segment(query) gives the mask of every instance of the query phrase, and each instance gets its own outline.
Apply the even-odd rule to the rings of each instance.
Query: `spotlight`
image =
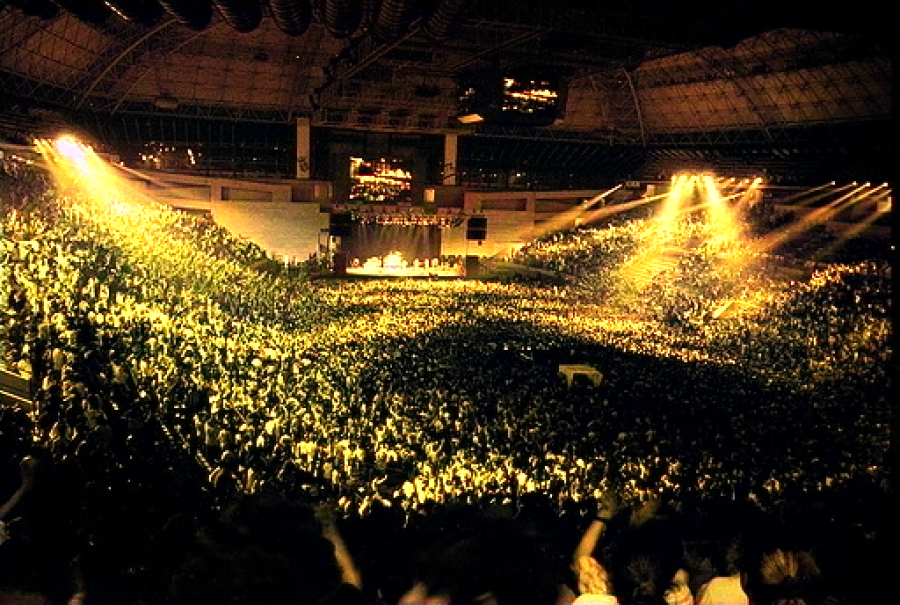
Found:
[[[87,153],[90,149],[70,135],[63,135],[54,141],[54,146],[60,155],[70,161],[80,166],[86,165],[87,159]]]
[[[484,121],[484,117],[476,113],[467,114],[458,116],[457,119],[460,123],[467,124],[479,123]]]

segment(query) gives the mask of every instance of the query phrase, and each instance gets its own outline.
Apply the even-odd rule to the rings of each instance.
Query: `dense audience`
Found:
[[[3,201],[3,366],[30,378],[34,395],[29,408],[2,408],[2,445],[8,464],[1,485],[13,495],[19,461],[30,454],[45,470],[24,509],[34,520],[2,545],[3,584],[63,602],[75,594],[97,603],[234,602],[278,602],[278,591],[289,589],[294,603],[473,603],[572,602],[582,584],[567,560],[609,493],[621,501],[593,555],[618,603],[679,602],[712,592],[705,582],[745,572],[751,603],[769,602],[782,594],[865,604],[882,586],[841,585],[842,566],[874,564],[885,531],[891,347],[890,265],[881,259],[850,263],[793,263],[803,275],[779,273],[788,263],[772,251],[753,250],[742,237],[725,240],[697,215],[661,227],[649,216],[551,235],[522,249],[517,261],[574,276],[567,286],[485,280],[316,280],[269,271],[265,252],[203,219],[179,214],[127,190],[91,191],[60,178],[52,190],[44,170],[5,156],[1,177],[13,186]],[[603,373],[600,386],[562,380],[560,363],[588,363]],[[338,515],[331,522],[313,514],[325,503]],[[741,557],[725,556],[738,543]],[[654,266],[654,253],[670,260]]]

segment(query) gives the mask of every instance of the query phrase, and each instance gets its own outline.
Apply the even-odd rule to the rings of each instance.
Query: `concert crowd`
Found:
[[[877,603],[887,567],[879,548],[888,541],[890,392],[892,375],[891,268],[885,258],[811,261],[746,249],[741,240],[718,242],[712,229],[696,215],[667,227],[668,240],[660,243],[652,218],[631,218],[549,235],[530,243],[513,258],[524,267],[558,272],[566,282],[507,279],[316,280],[283,271],[261,249],[202,218],[188,216],[122,191],[89,193],[53,182],[42,169],[5,156],[2,160],[2,367],[30,380],[31,401],[0,407],[0,444],[3,454],[0,500],[24,490],[1,515],[4,594],[40,596],[48,603],[405,603],[472,603],[489,593],[496,603],[584,603],[588,576],[571,560],[599,518],[606,525],[599,543],[587,553],[613,578],[604,595],[620,603],[715,603],[708,581],[744,572],[775,569],[791,569],[791,589],[808,603]],[[681,250],[656,274],[638,269],[638,258],[664,246]],[[626,550],[663,578],[659,591],[627,580],[636,567]],[[586,364],[602,375],[600,383],[562,377],[559,364]],[[748,603],[778,602],[756,586],[782,586],[761,573]]]

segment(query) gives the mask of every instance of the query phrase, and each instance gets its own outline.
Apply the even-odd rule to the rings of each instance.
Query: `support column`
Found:
[[[448,133],[444,135],[444,146],[443,178],[442,183],[446,186],[453,186],[457,184],[457,166],[458,144],[458,134],[454,133]]]
[[[296,178],[307,180],[311,178],[311,125],[310,118],[305,116],[297,117],[296,124]]]

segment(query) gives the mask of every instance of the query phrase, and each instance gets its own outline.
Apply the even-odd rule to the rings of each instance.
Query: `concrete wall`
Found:
[[[487,238],[481,242],[466,240],[466,225],[442,231],[442,254],[447,255],[471,255],[487,257],[508,255],[541,233],[540,224],[548,218],[575,208],[584,201],[597,195],[600,191],[588,191],[536,192],[532,191],[490,192],[469,191],[463,194],[463,211],[466,216],[478,215],[487,218]],[[569,223],[559,223],[556,227],[561,229],[575,227],[574,215]]]
[[[328,208],[331,192],[330,184],[316,181],[254,181],[153,172],[134,174],[134,181],[138,189],[155,200],[180,209],[210,213],[215,222],[230,231],[259,245],[276,259],[301,263],[317,252],[322,230],[328,228]]]
[[[218,201],[211,204],[212,215],[215,222],[230,231],[259,245],[277,259],[298,262],[305,261],[318,250],[320,231],[328,228],[328,215],[320,212],[319,204],[313,203],[256,202],[252,201]]]

